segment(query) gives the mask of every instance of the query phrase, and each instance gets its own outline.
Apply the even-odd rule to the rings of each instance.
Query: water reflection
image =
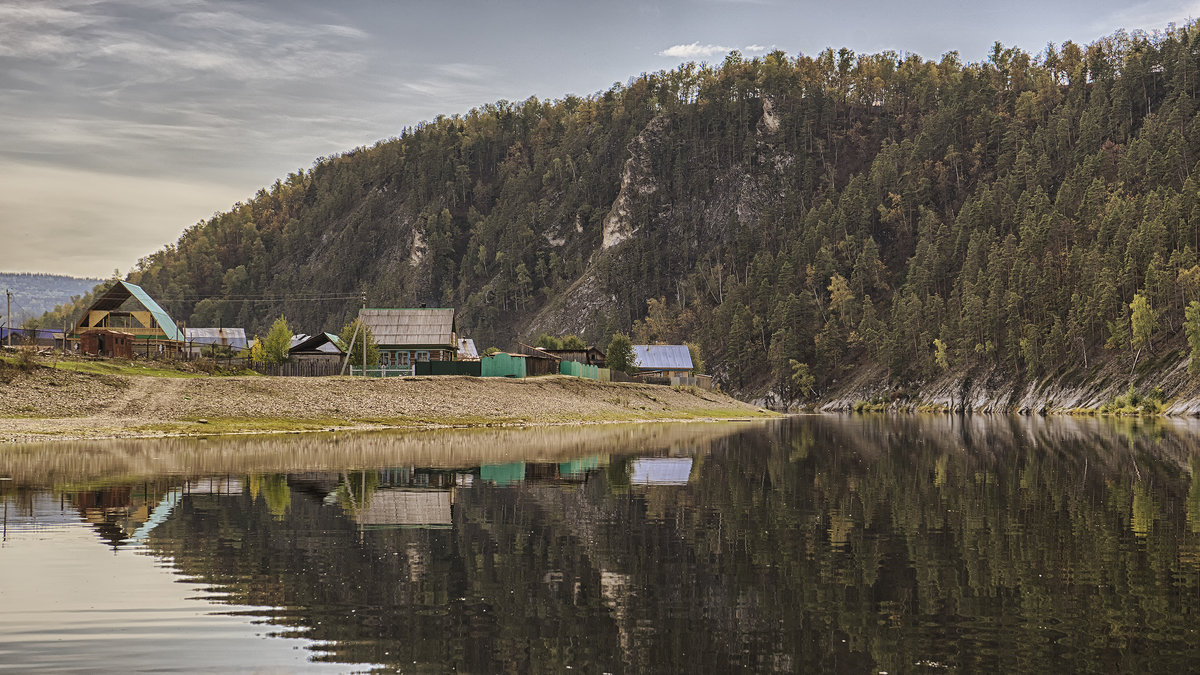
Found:
[[[170,449],[173,472],[154,473],[155,447],[120,445],[108,460],[92,446],[76,461],[36,448],[0,457],[0,471],[22,474],[2,487],[9,526],[86,521],[105,547],[143,549],[210,593],[210,601],[244,607],[279,630],[307,637],[316,661],[407,670],[657,672],[746,669],[767,672],[1164,672],[1192,667],[1200,612],[1200,494],[1195,426],[1175,423],[1129,424],[1086,419],[817,417],[779,423],[569,431],[561,440],[515,432],[407,437],[263,439],[196,447],[180,442]],[[47,458],[48,472],[38,475],[33,457]]]

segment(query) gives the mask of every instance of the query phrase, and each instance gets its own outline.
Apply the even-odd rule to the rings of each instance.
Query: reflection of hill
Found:
[[[10,476],[19,484],[42,485],[168,474],[198,475],[328,471],[339,471],[346,468],[408,465],[430,467],[465,467],[521,461],[557,461],[598,454],[665,451],[673,447],[692,447],[728,436],[741,429],[773,422],[739,423],[703,423],[622,425],[594,425],[508,429],[449,430],[402,433],[313,434],[193,439],[118,440],[19,445],[5,448],[0,454],[0,476]]]
[[[933,419],[924,435],[917,420],[812,418],[782,426],[750,428],[709,446],[684,485],[629,485],[634,462],[625,459],[591,470],[583,483],[541,480],[513,481],[506,487],[456,477],[449,529],[363,529],[343,506],[327,500],[294,500],[282,521],[246,495],[236,498],[192,497],[150,538],[155,551],[172,557],[183,572],[226,589],[234,602],[279,607],[271,616],[328,645],[330,659],[481,672],[586,670],[680,672],[703,670],[902,672],[930,663],[965,672],[1172,671],[1190,662],[1193,619],[1200,607],[1200,489],[1186,472],[1184,435],[1145,436],[1087,423],[956,425]],[[374,489],[370,499],[401,491],[390,487]]]
[[[575,444],[568,463],[535,443],[519,479],[485,480],[482,470],[446,460],[429,468],[260,474],[213,484],[213,494],[188,491],[146,539],[153,552],[170,558],[183,574],[213,586],[234,603],[262,606],[272,622],[301,629],[328,650],[320,658],[401,668],[479,672],[588,671],[908,672],[933,669],[963,672],[1182,672],[1190,668],[1196,615],[1200,612],[1200,482],[1193,481],[1192,435],[1186,424],[1139,430],[1095,420],[815,417],[692,437],[650,433]],[[251,446],[247,466],[262,466],[290,447],[301,453],[300,466],[347,457],[422,457],[428,440],[382,436],[353,455],[348,447],[321,455],[317,436],[266,448]],[[455,458],[505,459],[523,435],[483,436],[508,448],[468,449],[456,433],[441,436]],[[646,449],[669,461],[649,464],[619,448]],[[593,447],[608,461],[579,456]]]

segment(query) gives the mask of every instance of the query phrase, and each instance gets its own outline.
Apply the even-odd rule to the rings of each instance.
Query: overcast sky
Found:
[[[936,59],[953,49],[970,61],[981,60],[996,40],[1034,52],[1069,39],[1083,44],[1120,29],[1159,29],[1200,15],[1200,0],[1133,3],[1122,0],[1018,0],[982,2],[935,0],[929,2],[722,0],[531,2],[430,0],[284,0],[252,3],[217,0],[0,0],[0,271],[105,276],[176,240],[182,230],[321,157],[396,135],[404,127],[443,113],[459,113],[486,102],[590,94],[644,72],[668,69],[688,60],[719,62],[731,48],[753,56],[778,48],[792,55],[845,46],[858,52],[905,51]]]

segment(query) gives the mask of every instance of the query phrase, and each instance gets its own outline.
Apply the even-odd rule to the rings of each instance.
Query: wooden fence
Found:
[[[324,361],[311,361],[298,360],[285,362],[276,366],[254,366],[255,370],[264,375],[300,377],[315,377],[334,376],[340,374],[340,364]]]

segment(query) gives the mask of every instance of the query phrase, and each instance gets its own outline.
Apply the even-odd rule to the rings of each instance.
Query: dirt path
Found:
[[[131,437],[341,428],[525,425],[591,422],[750,417],[758,415],[758,409],[719,394],[649,385],[603,383],[561,376],[513,380],[497,378],[447,377],[388,379],[248,377],[179,378],[85,374],[46,369],[20,374],[0,387],[0,443],[47,439]]]

